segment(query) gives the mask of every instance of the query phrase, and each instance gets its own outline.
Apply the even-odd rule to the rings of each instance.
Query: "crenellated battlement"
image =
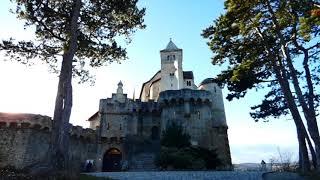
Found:
[[[96,133],[98,133],[94,130],[89,128],[84,128],[80,126],[72,126],[69,131],[71,137],[82,138],[82,139],[86,139],[90,141],[94,141],[96,138]]]
[[[107,98],[109,99],[101,99],[100,102],[100,112],[110,114],[129,114],[137,112],[142,112],[146,113],[151,112],[159,112],[160,110],[158,103],[153,100],[150,100],[146,102],[142,102],[139,100],[134,101],[133,99],[125,99],[127,100],[123,103],[121,103],[117,101],[112,98]]]
[[[159,112],[160,110],[159,104],[153,100],[150,100],[146,102],[142,102],[137,100],[137,101],[134,102],[134,109],[133,111],[146,113],[149,112]]]
[[[3,129],[7,128],[26,129],[42,130],[46,131],[51,132],[52,128],[52,121],[51,117],[37,114],[20,114],[12,113],[0,113],[0,128]],[[70,123],[71,127],[69,131],[71,137],[82,138],[94,141],[96,138],[96,131],[92,129],[88,128],[84,128],[80,126],[74,126]]]
[[[9,127],[22,128],[27,128],[42,129],[51,131],[52,126],[51,117],[37,114],[31,114],[13,113],[0,113],[0,127],[3,128]]]
[[[159,102],[161,107],[168,105],[177,104],[185,102],[200,103],[206,103],[211,104],[213,99],[212,95],[209,91],[201,90],[182,89],[180,90],[169,90],[161,92],[159,98],[158,102]]]

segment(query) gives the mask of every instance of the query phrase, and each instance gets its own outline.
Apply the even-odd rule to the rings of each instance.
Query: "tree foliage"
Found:
[[[117,43],[116,38],[120,36],[125,37],[130,41],[130,34],[134,33],[137,28],[144,28],[142,16],[143,17],[145,13],[145,9],[138,9],[136,5],[137,0],[110,0],[106,1],[100,0],[82,0],[78,21],[77,36],[77,50],[73,59],[73,75],[80,76],[82,82],[87,81],[89,77],[88,67],[100,67],[112,62],[126,59],[126,50]],[[59,72],[61,57],[70,46],[72,14],[76,0],[57,1],[59,0],[46,0],[42,1],[34,0],[10,0],[17,4],[16,9],[11,11],[17,15],[17,18],[25,22],[25,28],[31,27],[35,29],[36,39],[28,41],[16,41],[12,38],[3,41],[0,47],[1,50],[5,50],[11,59],[27,64],[37,63],[39,60],[43,62],[48,63],[54,72]]]
[[[266,97],[271,102],[278,101],[282,95],[277,83],[273,65],[269,55],[265,48],[267,43],[272,50],[281,56],[281,45],[272,18],[265,1],[257,0],[253,1],[230,0],[225,2],[227,13],[221,16],[215,21],[213,25],[204,30],[202,35],[209,40],[208,45],[215,55],[212,59],[213,65],[228,64],[228,69],[217,76],[218,83],[225,84],[230,92],[227,97],[228,100],[244,97],[249,89],[259,89],[262,87],[270,87],[269,92]],[[319,63],[316,62],[319,60],[319,42],[316,40],[319,38],[320,22],[318,16],[312,16],[311,12],[314,8],[311,1],[306,0],[302,1],[291,1],[269,0],[271,6],[279,23],[278,29],[281,31],[291,55],[298,65],[296,71],[303,82],[306,82],[305,72],[301,68],[302,63],[301,58],[302,52],[294,45],[294,41],[298,42],[306,48],[309,52],[309,64],[312,64],[313,79],[316,80],[314,84],[320,84],[316,77],[319,72]],[[267,114],[277,117],[282,114],[286,114],[286,110],[281,113],[277,111],[271,111]],[[319,96],[315,96],[314,100],[319,102]],[[284,108],[286,104],[279,105],[280,109]],[[288,67],[285,67],[286,73],[289,73]],[[265,39],[263,41],[260,34],[264,35]],[[263,110],[269,110],[262,108],[260,112],[265,113]],[[256,106],[252,109],[256,109],[262,106]]]

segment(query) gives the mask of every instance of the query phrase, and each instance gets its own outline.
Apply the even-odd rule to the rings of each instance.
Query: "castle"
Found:
[[[222,162],[221,169],[228,169],[232,166],[227,131],[228,127],[226,121],[221,88],[210,78],[203,80],[199,86],[194,85],[193,71],[182,71],[183,52],[170,40],[166,48],[160,51],[161,63],[161,69],[148,81],[142,85],[139,99],[130,99],[123,92],[123,85],[120,80],[116,93],[110,98],[100,100],[99,110],[89,118],[90,128],[86,130],[79,126],[73,126],[70,130],[70,146],[69,153],[71,165],[81,170],[87,161],[93,162],[95,171],[117,171],[126,169],[131,170],[144,170],[153,169],[152,165],[155,154],[160,149],[159,142],[162,133],[172,122],[182,126],[185,132],[190,135],[192,145],[216,150],[218,157]],[[0,136],[5,137],[0,143],[0,167],[10,165],[20,168],[28,167],[39,162],[46,157],[50,142],[51,118],[37,115],[9,115],[0,113]]]
[[[142,137],[153,140],[158,140],[163,132],[170,123],[175,123],[182,126],[185,131],[191,136],[191,145],[199,146],[210,149],[216,149],[220,158],[225,166],[231,165],[231,160],[227,132],[227,126],[221,88],[210,78],[203,80],[198,87],[194,83],[193,71],[183,71],[182,65],[183,57],[183,51],[180,49],[170,40],[166,48],[160,51],[161,63],[161,69],[148,81],[143,84],[141,90],[139,99],[130,99],[123,92],[123,85],[121,80],[118,85],[117,92],[110,98],[100,100],[99,111],[89,118],[90,124],[90,128],[95,129],[100,128],[100,136],[106,138],[118,138],[123,139],[128,136],[135,136]]]

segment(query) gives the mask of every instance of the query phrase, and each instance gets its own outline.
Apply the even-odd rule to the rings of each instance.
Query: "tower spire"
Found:
[[[165,49],[166,50],[170,50],[168,51],[173,50],[178,50],[179,49],[173,42],[171,37],[170,40]]]

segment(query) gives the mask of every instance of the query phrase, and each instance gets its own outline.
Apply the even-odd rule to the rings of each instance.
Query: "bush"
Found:
[[[166,130],[163,134],[161,141],[161,146],[162,144],[161,150],[159,154],[155,160],[155,164],[159,167],[167,169],[170,167],[181,170],[185,169],[186,170],[192,169],[193,170],[214,169],[222,163],[218,158],[215,150],[211,150],[199,147],[192,147],[190,141],[190,136],[184,132],[182,127],[177,125],[174,123],[166,129]]]
[[[155,164],[159,167],[161,167],[167,169],[168,167],[172,167],[175,169],[190,169],[195,170],[212,169],[216,169],[216,167],[220,164],[220,160],[217,157],[217,153],[216,155],[215,151],[209,150],[203,148],[199,148],[189,147],[180,149],[163,147],[161,150],[160,154],[156,157],[155,162]]]
[[[270,161],[270,168],[272,171],[283,172],[297,172],[298,168],[298,161],[295,161],[293,158],[293,154],[289,152],[281,152],[279,148],[277,148],[278,154],[279,155],[271,157],[269,161]]]
[[[173,123],[165,130],[161,139],[161,145],[167,147],[175,147],[179,148],[188,147],[191,145],[190,142],[190,135],[186,134],[188,133],[183,132],[183,128],[175,123]]]
[[[221,166],[221,161],[219,160],[217,155],[216,150],[211,150],[199,147],[195,147],[197,148],[191,148],[191,149],[196,157],[204,160],[206,169],[216,169],[220,164]]]

